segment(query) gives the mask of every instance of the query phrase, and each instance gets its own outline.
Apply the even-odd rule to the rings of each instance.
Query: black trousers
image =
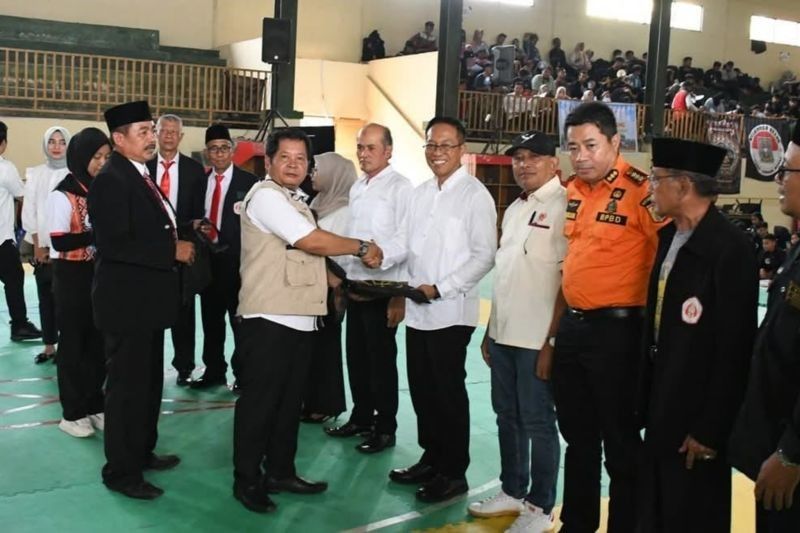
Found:
[[[10,239],[3,242],[0,246],[0,280],[4,286],[5,297],[11,321],[12,328],[23,324],[28,320],[26,306],[24,296],[24,271],[22,267],[18,250],[13,240]]]
[[[641,458],[641,439],[633,414],[639,361],[642,321],[639,317],[621,319],[613,318],[580,319],[566,313],[560,322],[557,336],[552,377],[559,428],[567,444],[565,456],[563,509],[560,515],[566,533],[593,532],[599,529],[601,464],[604,451],[606,460],[605,465],[610,478],[608,533],[633,532],[636,522],[636,467]]]
[[[103,340],[93,321],[91,297],[91,287],[94,271],[94,262],[54,260],[52,264],[53,280],[52,284],[56,305],[56,316],[61,328],[57,372],[58,384],[64,419],[72,421],[94,414],[103,412],[104,408],[103,386],[106,376]]]
[[[179,310],[177,323],[171,329],[171,335],[174,351],[174,355],[171,364],[179,373],[191,373],[195,368],[195,329],[196,315],[195,297],[193,297],[187,302],[182,304]]]
[[[669,455],[650,453],[645,443],[643,464],[640,470],[641,484],[638,524],[637,533],[729,533],[731,525],[731,493],[732,471],[724,455],[708,461],[696,460],[691,471],[685,467],[685,455],[675,452]],[[800,523],[795,523],[796,529]]]
[[[158,435],[157,428],[163,389],[163,330],[144,330],[121,333],[104,333],[107,362],[107,377],[105,411],[105,453],[107,461],[102,470],[104,482],[109,485],[127,485],[141,480],[143,468],[155,447]]]
[[[303,411],[307,414],[316,414],[336,416],[346,410],[342,357],[341,323],[331,318],[325,324],[320,330],[314,333],[313,349],[303,401]]]
[[[469,452],[469,401],[465,385],[465,363],[467,347],[474,328],[465,326],[454,326],[442,329],[426,331],[406,327],[407,360],[408,378],[412,403],[417,416],[418,442],[424,452],[420,461],[433,467],[438,472],[452,479],[463,478],[470,461]]]
[[[387,328],[387,314],[388,298],[361,302],[352,300],[348,302],[346,348],[349,383],[354,406],[350,419],[352,423],[368,426],[374,424],[376,433],[394,435],[397,427],[398,391],[396,328]]]
[[[205,373],[210,376],[224,376],[228,370],[224,352],[226,335],[225,317],[227,313],[234,337],[234,352],[231,359],[234,376],[239,379],[237,355],[237,331],[238,325],[235,319],[238,306],[238,295],[241,283],[238,257],[223,253],[210,255],[210,265],[212,276],[212,281],[201,294],[201,313],[204,335],[202,359],[206,368]]]
[[[36,280],[42,336],[42,342],[47,345],[53,345],[59,342],[59,328],[56,313],[56,304],[54,299],[53,286],[53,267],[52,263],[39,263],[34,268],[34,275]]]
[[[800,528],[800,488],[795,488],[792,505],[791,509],[784,509],[780,511],[771,510],[767,511],[760,502],[756,502],[756,533],[796,533]]]
[[[294,462],[296,451],[303,390],[306,382],[314,339],[314,332],[299,331],[261,318],[243,319],[240,325],[241,396],[237,399],[234,414],[234,478],[239,482],[250,485],[257,483],[262,477],[261,465],[263,461],[265,475],[279,479],[295,476]]]

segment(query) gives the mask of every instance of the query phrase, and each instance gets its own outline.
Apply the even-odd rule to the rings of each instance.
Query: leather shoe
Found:
[[[326,434],[333,437],[349,437],[358,435],[361,436],[366,436],[371,434],[372,430],[371,426],[359,425],[348,421],[348,422],[341,426],[335,427],[328,427],[324,429]]]
[[[390,470],[389,476],[392,481],[402,484],[416,484],[425,483],[431,481],[436,475],[435,471],[433,467],[421,462],[419,462],[409,467]]]
[[[38,365],[51,361],[55,363],[56,352],[48,354],[43,352],[36,355],[34,359],[34,363]]]
[[[238,379],[235,379],[231,387],[231,391],[234,395],[239,396],[242,394],[242,389]]]
[[[176,385],[182,387],[189,386],[192,382],[191,375],[191,371],[187,372],[178,372],[178,375],[176,379]]]
[[[12,325],[10,339],[15,342],[38,339],[42,337],[41,331],[33,324],[29,320],[17,325]]]
[[[310,481],[296,475],[292,477],[280,480],[273,478],[264,478],[264,487],[268,493],[273,494],[283,492],[289,492],[299,494],[312,494],[324,492],[328,487],[328,483],[324,481]]]
[[[428,503],[435,503],[445,501],[462,494],[468,492],[468,486],[465,478],[452,479],[440,474],[434,478],[434,479],[418,488],[415,495],[418,500]]]
[[[158,455],[153,454],[146,463],[144,468],[147,470],[157,470],[159,471],[168,470],[177,466],[180,462],[179,456],[170,454]]]
[[[118,492],[130,498],[146,500],[152,500],[161,496],[164,492],[162,489],[144,480],[132,484],[120,485],[110,484],[106,483],[107,488],[113,491]]]
[[[205,389],[217,386],[227,385],[227,382],[225,376],[210,376],[204,373],[199,379],[193,380],[190,386],[193,389]]]
[[[259,485],[251,485],[247,486],[235,482],[233,486],[233,495],[238,500],[249,510],[260,513],[267,513],[276,510],[276,505]]]
[[[395,435],[381,434],[373,433],[363,442],[354,448],[358,451],[367,454],[371,454],[380,452],[387,448],[395,446],[396,440]]]

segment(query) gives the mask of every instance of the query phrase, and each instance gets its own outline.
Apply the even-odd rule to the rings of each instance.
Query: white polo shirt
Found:
[[[564,233],[567,194],[558,177],[553,177],[525,200],[518,198],[506,210],[502,223],[502,234],[495,260],[495,271],[491,313],[488,334],[497,343],[509,346],[539,350],[546,340],[561,279],[561,266],[567,250],[567,243]]]

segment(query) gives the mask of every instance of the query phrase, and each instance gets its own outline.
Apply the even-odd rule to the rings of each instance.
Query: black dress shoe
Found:
[[[186,372],[178,372],[176,380],[176,385],[181,387],[190,386],[192,382],[191,375],[191,371]]]
[[[48,354],[44,352],[35,355],[34,363],[38,365],[45,363],[52,360],[54,362],[56,356],[56,352]]]
[[[280,480],[272,478],[264,478],[264,487],[268,493],[272,493],[289,492],[299,494],[312,494],[324,492],[328,487],[328,483],[324,481],[310,481],[295,475],[296,476]]]
[[[210,376],[203,374],[199,379],[193,380],[190,386],[193,389],[205,389],[217,386],[227,385],[227,382],[225,376]]]
[[[234,395],[239,396],[242,394],[242,388],[237,378],[233,383],[231,387],[231,391]]]
[[[242,503],[249,510],[260,513],[267,513],[276,510],[276,505],[263,490],[258,484],[246,486],[235,482],[233,488],[234,497]]]
[[[144,468],[147,470],[157,470],[159,471],[168,470],[177,466],[180,462],[179,456],[170,454],[158,455],[151,455]]]
[[[371,454],[380,452],[387,448],[395,446],[396,440],[395,435],[379,434],[373,433],[363,442],[354,448],[358,451],[367,454]]]
[[[118,492],[130,498],[146,500],[152,500],[161,496],[164,492],[162,489],[144,480],[140,481],[141,482],[131,484],[119,485],[106,483],[107,488],[113,491]]]
[[[33,324],[29,321],[24,321],[26,322],[11,326],[11,340],[15,342],[38,339],[42,337],[41,331]]]
[[[431,503],[435,503],[445,501],[462,494],[468,492],[468,486],[465,478],[453,479],[449,478],[443,475],[439,474],[434,479],[418,488],[416,492],[416,498],[422,502]]]
[[[402,484],[418,484],[425,483],[431,480],[436,476],[436,472],[432,466],[419,462],[407,468],[401,468],[390,471],[389,476],[392,481]]]
[[[360,425],[348,422],[341,426],[324,428],[324,430],[327,435],[334,437],[349,437],[358,435],[361,436],[366,436],[372,433],[372,426]]]

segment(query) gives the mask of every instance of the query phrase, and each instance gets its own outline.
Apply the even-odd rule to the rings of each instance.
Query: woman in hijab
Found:
[[[307,383],[303,412],[302,422],[321,423],[346,411],[342,359],[341,334],[341,315],[333,309],[324,320],[324,326],[318,331]],[[343,235],[346,234],[349,214],[349,192],[357,176],[353,162],[333,152],[329,152],[315,156],[315,166],[312,178],[313,189],[318,193],[309,206],[317,214],[319,227],[327,231]],[[343,267],[347,257],[336,257],[332,259]]]
[[[66,157],[67,148],[70,138],[69,131],[60,126],[54,126],[47,129],[44,135],[42,147],[47,162],[37,166],[26,169],[26,179],[22,212],[22,225],[26,233],[26,240],[32,244],[34,250],[33,263],[37,289],[44,350],[35,357],[35,363],[40,364],[55,358],[58,339],[58,330],[52,288],[52,266],[50,260],[50,243],[49,232],[46,221],[46,203],[48,195],[68,173]]]
[[[86,198],[91,182],[108,159],[111,149],[108,137],[97,128],[86,128],[77,134],[68,145],[67,154],[69,174],[59,182],[47,198],[47,222],[50,229],[51,253],[53,268],[53,284],[56,306],[56,316],[61,329],[57,371],[59,391],[63,415],[59,428],[74,437],[87,437],[104,428],[104,398],[102,387],[105,380],[105,363],[101,335],[94,325],[91,298],[95,251],[91,226],[87,213]]]

